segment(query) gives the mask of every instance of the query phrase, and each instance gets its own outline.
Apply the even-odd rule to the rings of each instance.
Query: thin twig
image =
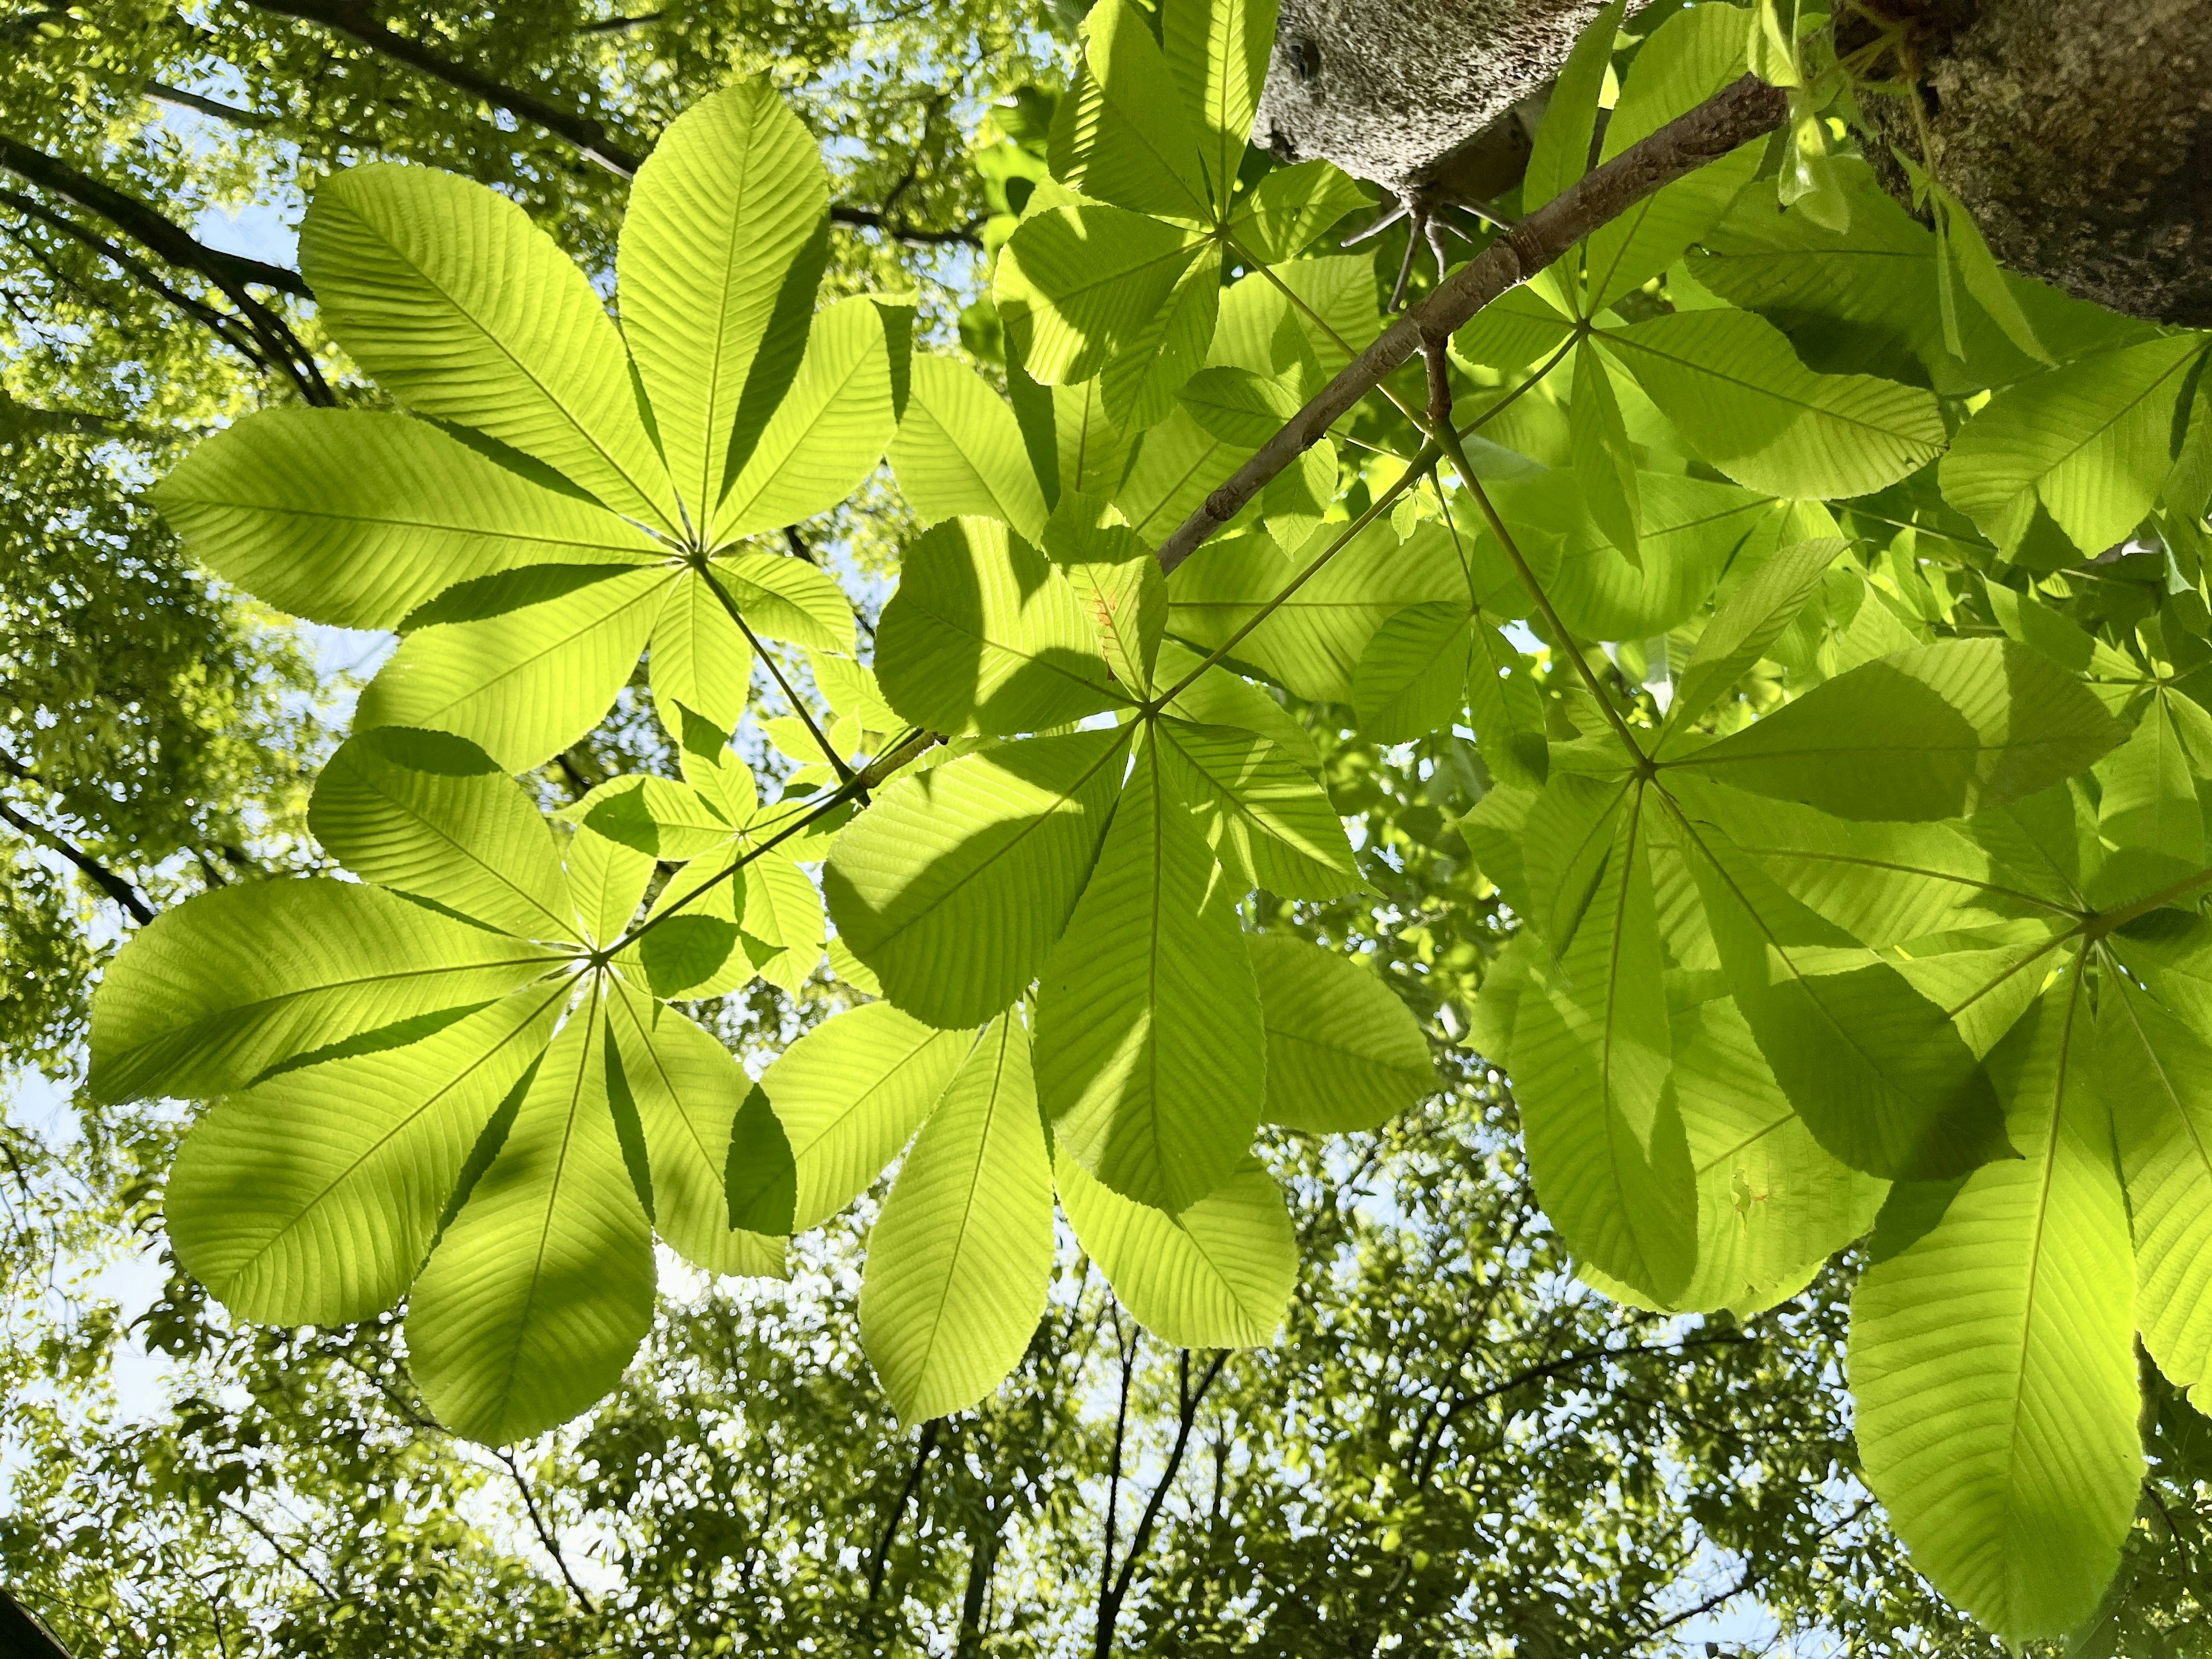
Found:
[[[587,1616],[597,1616],[595,1603],[572,1574],[558,1542],[543,1518],[530,1485],[514,1456],[504,1448],[494,1449],[494,1455],[507,1468],[522,1498],[529,1520],[542,1545],[552,1559],[568,1589]]]
[[[922,1425],[915,1457],[907,1477],[872,1553],[868,1578],[867,1602],[872,1606],[878,1598],[889,1555],[905,1511],[919,1486],[927,1460],[938,1439],[944,1419],[931,1419]]]
[[[1158,550],[1161,566],[1170,573],[1387,376],[1431,337],[1448,336],[1492,301],[1559,258],[1590,232],[1694,168],[1773,130],[1787,118],[1786,94],[1748,76],[1589,173],[1579,183],[1513,227],[1387,330],[1189,516]]]
[[[154,921],[156,911],[133,884],[54,831],[26,818],[6,804],[0,801],[0,821],[53,849],[92,881],[143,926]]]
[[[1183,1349],[1178,1354],[1178,1430],[1162,1476],[1153,1490],[1127,1547],[1109,1602],[1103,1608],[1094,1650],[1102,1656],[1109,1651],[1114,1628],[1167,1496],[1178,1475],[1200,1407],[1225,1365],[1231,1352],[1225,1349],[1216,1353],[1194,1391],[1189,1383],[1189,1350]]]

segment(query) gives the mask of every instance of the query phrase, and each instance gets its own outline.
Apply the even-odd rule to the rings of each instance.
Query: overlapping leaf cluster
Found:
[[[2205,337],[2123,320],[2000,273],[1932,179],[1933,234],[1882,194],[1822,112],[1838,82],[1764,9],[1692,4],[1636,36],[1612,5],[1565,66],[1516,204],[1530,211],[1753,69],[1797,88],[1779,155],[1752,145],[1652,194],[1474,319],[1433,367],[1457,414],[1385,386],[1169,577],[1154,548],[1381,330],[1371,262],[1308,249],[1360,196],[1322,164],[1273,169],[1247,143],[1273,16],[1239,0],[1103,0],[996,257],[1007,400],[964,363],[905,349],[902,308],[862,298],[811,315],[824,198],[805,135],[756,87],[732,88],[679,122],[641,174],[620,259],[621,329],[511,208],[438,176],[364,170],[317,202],[304,251],[331,333],[413,412],[262,415],[210,443],[167,485],[168,507],[216,569],[303,615],[405,633],[315,798],[316,833],[363,880],[215,896],[149,928],[109,977],[95,1035],[99,1087],[222,1097],[188,1144],[171,1197],[179,1252],[234,1308],[270,1319],[353,1318],[410,1291],[410,1349],[433,1402],[466,1432],[511,1438],[580,1409],[618,1372],[651,1310],[650,1231],[712,1270],[773,1269],[775,1238],[836,1213],[898,1164],[872,1234],[861,1313],[870,1357],[909,1419],[975,1401],[1020,1357],[1048,1292],[1057,1206],[1133,1312],[1187,1346],[1267,1340],[1296,1279],[1295,1249],[1255,1135],[1367,1127],[1431,1085],[1424,1036],[1382,978],[1297,939],[1246,931],[1247,897],[1337,902],[1368,890],[1298,714],[1434,750],[1471,733],[1483,775],[1457,833],[1522,925],[1471,1010],[1472,1042],[1512,1078],[1541,1202],[1596,1285],[1652,1307],[1744,1312],[1796,1294],[1834,1251],[1865,1238],[1851,1356],[1864,1469],[1917,1562],[1946,1593],[2008,1637],[2063,1632],[2094,1613],[2136,1503],[2135,1334],[2172,1380],[2195,1388],[2212,1361],[2208,778]],[[753,538],[836,502],[884,455],[923,520],[863,665],[844,598],[817,568]],[[566,810],[566,854],[514,782],[600,720],[641,656],[684,776],[620,779]],[[669,1005],[817,970],[828,915],[836,975],[859,995],[749,1084],[724,1050]],[[769,803],[732,750],[757,664],[776,684],[778,741],[806,763]]]

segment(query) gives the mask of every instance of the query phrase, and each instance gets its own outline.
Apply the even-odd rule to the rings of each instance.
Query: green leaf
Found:
[[[1110,508],[1101,508],[1097,498],[1070,491],[1064,494],[1043,534],[1042,550],[1064,571],[1091,623],[1111,677],[1125,691],[1150,696],[1152,670],[1167,619],[1166,583],[1153,551],[1127,525],[1113,520]]]
[[[1181,279],[1205,245],[1187,230],[1101,202],[1053,209],[1024,220],[1002,250],[994,279],[994,299],[1006,319],[1009,341],[1029,374],[1048,386],[1072,385],[1094,377],[1165,312]],[[1062,488],[1072,487],[1063,465]]]
[[[364,732],[339,747],[318,781],[308,811],[309,828],[325,849],[356,873],[382,886],[428,899],[502,933],[551,941],[574,938],[575,919],[558,852],[549,826],[523,788],[479,755],[486,769],[473,775],[416,769],[419,744],[409,740],[433,735],[385,726]]]
[[[1047,728],[1111,708],[1125,700],[1107,670],[1092,620],[1065,573],[995,520],[963,518],[939,526],[907,547],[899,589],[884,610],[878,637],[877,672],[885,697],[901,716],[923,730],[1006,734]]]
[[[763,76],[742,80],[697,102],[667,128],[637,173],[621,240],[618,264],[623,323],[672,475],[695,527],[705,533],[732,458],[733,435],[742,448],[790,387],[807,341],[809,321],[827,250],[828,180],[816,142]]]
[[[1600,342],[1625,366],[1703,458],[1745,487],[1778,495],[1807,499],[1872,493],[1905,477],[1943,453],[1947,434],[1935,398],[1928,392],[1862,374],[1816,374],[1804,367],[1783,334],[1750,313],[1712,310],[1674,313],[1599,333]]]
[[[1223,441],[1253,452],[1262,447],[1298,411],[1303,401],[1283,380],[1247,368],[1220,366],[1200,370],[1182,389],[1179,398],[1201,428]]]
[[[481,1006],[550,970],[565,953],[494,933],[367,885],[313,878],[246,884],[210,890],[164,913],[137,933],[108,968],[93,1000],[89,1090],[97,1100],[114,1102],[158,1095],[200,1099],[246,1088],[272,1066],[337,1042],[442,1010]]]
[[[545,1054],[501,1146],[439,1241],[413,1290],[405,1327],[410,1370],[429,1407],[455,1432],[492,1446],[530,1438],[581,1412],[613,1388],[651,1324],[656,1279],[651,1226],[641,1206],[617,1133],[607,1089],[606,1023],[594,996],[572,1015]]]
[[[805,1231],[833,1217],[869,1187],[898,1153],[945,1091],[973,1046],[973,1032],[934,1030],[886,1003],[874,1002],[835,1015],[801,1036],[765,1073],[759,1082],[781,1125],[797,1169],[797,1192],[792,1231]]]
[[[1467,362],[1509,372],[1520,369],[1569,345],[1576,339],[1574,321],[1530,286],[1511,288],[1477,312],[1453,337],[1453,349]]]
[[[1103,0],[1085,19],[1085,60],[1072,88],[1060,100],[1051,130],[1048,158],[1054,178],[1073,191],[1134,212],[1199,225],[1214,218],[1213,191],[1201,161],[1200,133],[1184,87],[1139,9],[1124,0]],[[1227,115],[1233,67],[1224,62],[1216,114]],[[1186,66],[1206,74],[1202,61]]]
[[[1264,1085],[1264,1036],[1256,989],[1240,933],[1236,883],[1216,866],[1165,766],[1162,742],[1141,747],[1089,879],[1042,977],[1037,1004],[1036,1067],[1039,1093],[1060,1146],[1121,1195],[1178,1212],[1226,1181],[1246,1154],[1260,1119]]]
[[[1575,356],[1575,387],[1570,421],[1572,469],[1582,489],[1585,508],[1612,544],[1633,566],[1642,566],[1639,526],[1642,514],[1636,464],[1611,379],[1597,350],[1586,337],[1578,343]]]
[[[802,360],[787,394],[763,422],[750,452],[732,471],[712,516],[714,537],[723,542],[800,522],[839,505],[873,471],[898,429],[896,387],[905,380],[905,343],[894,337],[878,301],[860,295],[831,305],[813,319]]]
[[[1675,1305],[1689,1310],[1744,1309],[1764,1301],[1868,1231],[1890,1183],[1852,1170],[1824,1150],[1784,1097],[1740,1011],[1725,997],[1699,1003],[1673,1016],[1674,1079],[1700,1189],[1698,1268]]]
[[[912,384],[905,415],[888,456],[905,498],[926,523],[966,514],[1000,519],[1032,542],[1042,533],[1048,507],[1012,410],[971,368],[950,358],[922,353],[912,363]]]
[[[1532,211],[1553,200],[1588,173],[1595,133],[1595,121],[1618,33],[1626,9],[1626,0],[1613,0],[1586,27],[1571,49],[1554,85],[1521,184],[1523,212]]]
[[[548,489],[488,460],[425,422],[372,410],[279,409],[258,411],[204,441],[154,489],[154,499],[203,564],[273,606],[313,621],[343,627],[390,627],[450,585],[520,566],[563,562],[598,564],[659,556],[658,544],[638,527],[592,501]]]
[[[1267,1048],[1266,1121],[1316,1134],[1369,1130],[1434,1091],[1437,1084],[1426,1040],[1413,1014],[1380,975],[1350,958],[1288,934],[1250,934],[1245,939],[1261,999]]]
[[[1753,142],[1666,186],[1599,228],[1588,240],[1588,315],[1595,316],[1664,270],[1715,223],[1758,169],[1764,146]],[[1607,127],[1600,160],[1609,161],[1719,92],[1744,73],[1744,14],[1730,5],[1692,5],[1663,21],[1643,44],[1626,78]]]
[[[1245,1158],[1224,1183],[1176,1216],[1125,1199],[1089,1175],[1075,1159],[1060,1151],[1053,1164],[1060,1204],[1084,1249],[1096,1261],[1121,1303],[1145,1328],[1167,1344],[1189,1348],[1259,1346],[1273,1342],[1280,1327],[1298,1275],[1297,1241],[1279,1188],[1256,1159]]]
[[[2113,1163],[2111,1126],[2094,1088],[2088,1007],[2077,971],[2064,975],[1990,1060],[2020,1158],[1984,1165],[1955,1188],[1899,1188],[1885,1212],[1853,1300],[1850,1362],[1863,1473],[1917,1566],[1945,1595],[2010,1641],[2060,1636],[2091,1616],[2114,1571],[2142,1479],[2128,1213]]]
[[[1164,305],[1140,320],[1134,331],[1121,341],[1099,373],[1106,410],[1121,426],[1134,434],[1156,425],[1176,409],[1176,395],[1206,362],[1218,322],[1224,252],[1218,244],[1208,242],[1179,277]]]
[[[2149,512],[2173,462],[2180,437],[2175,416],[2191,368],[2204,350],[2201,336],[2184,335],[2155,339],[2070,362],[2000,392],[1960,429],[1940,471],[1943,494],[2008,556],[2018,556],[2040,518],[2047,517],[2084,555],[2096,555],[2125,538]]]
[[[796,997],[823,959],[827,943],[823,904],[811,880],[791,859],[772,851],[747,867],[742,927],[755,973]]]
[[[2203,867],[2204,826],[2195,776],[2163,697],[2154,697],[2143,712],[2134,732],[2100,762],[2096,769],[2100,788],[2098,823],[2100,837],[2122,857],[2135,855],[2142,861],[2152,891]]]
[[[758,634],[850,657],[854,650],[854,633],[851,605],[833,575],[805,559],[778,552],[752,551],[718,556],[711,562],[712,578],[729,594],[750,628]]]
[[[1605,856],[1579,920],[1568,934],[1547,933],[1553,951],[1533,956],[1512,1040],[1513,1079],[1539,1200],[1567,1243],[1603,1272],[1664,1301],[1685,1287],[1696,1264],[1698,1213],[1695,1176],[1668,1072],[1672,1051],[1653,888],[1640,817],[1646,808],[1640,788],[1632,800],[1624,793],[1600,823]]]
[[[2006,639],[1950,640],[1887,656],[1827,682],[1736,734],[1674,763],[1753,792],[1802,802],[1853,819],[1923,820],[1964,817],[2032,795],[2087,767],[2121,740],[2124,733],[2084,685],[2044,654]]]
[[[787,1138],[763,1089],[754,1084],[734,1118],[727,1159],[726,1184],[728,1211],[734,1227],[775,1238],[786,1237],[791,1231],[796,1200],[796,1165]]]
[[[1259,263],[1270,265],[1291,260],[1345,216],[1372,202],[1366,187],[1325,161],[1316,160],[1272,168],[1255,186],[1238,198],[1229,222],[1230,235]]]
[[[1531,675],[1527,659],[1497,629],[1479,624],[1471,630],[1468,687],[1468,707],[1481,756],[1502,784],[1540,787],[1548,774],[1548,756],[1541,696]]]
[[[1166,704],[1164,712],[1194,724],[1232,726],[1267,737],[1304,772],[1312,773],[1321,764],[1311,738],[1304,725],[1267,691],[1218,665],[1205,669]],[[1164,689],[1182,685],[1205,659],[1176,641],[1166,638],[1161,644],[1157,665],[1158,684]]]
[[[2039,338],[2018,298],[2008,283],[1972,214],[1954,194],[1932,179],[1927,179],[1928,197],[1935,208],[1938,244],[1938,274],[1947,348],[1961,359],[1966,355],[1950,278],[1954,271],[1973,300],[2019,351],[2046,366],[2055,362]],[[1906,168],[1917,176],[1917,171],[1907,157]]]
[[[1231,727],[1194,725],[1164,717],[1153,730],[1175,796],[1185,803],[1212,853],[1240,885],[1261,887],[1286,897],[1332,898],[1362,890],[1365,885],[1340,817],[1325,793],[1294,757],[1266,736]]]
[[[1204,649],[1218,648],[1254,618],[1264,618],[1235,646],[1235,657],[1252,663],[1302,697],[1341,702],[1353,701],[1353,675],[1370,639],[1391,616],[1407,606],[1439,600],[1464,601],[1468,584],[1449,535],[1439,524],[1423,523],[1402,544],[1387,522],[1378,520],[1355,537],[1288,599],[1276,601],[1295,577],[1343,527],[1324,524],[1293,556],[1287,557],[1265,536],[1249,535],[1210,542],[1178,568],[1169,582],[1170,632]]]
[[[2204,1294],[2203,1266],[2212,1221],[2212,1048],[2182,1008],[2166,1004],[2155,966],[2137,963],[2123,935],[2112,943],[2130,971],[2103,975],[2097,1017],[2097,1051],[2100,1095],[2111,1111],[2126,1186],[2135,1247],[2137,1321],[2148,1349],[2162,1373],[2203,1409],[2207,1395],[2203,1384],[2212,1373],[2212,1300]],[[2132,981],[2147,978],[2148,991]]]
[[[734,1122],[750,1085],[732,1054],[715,1037],[673,1009],[617,981],[607,1000],[608,1024],[637,1115],[650,1165],[655,1231],[684,1258],[709,1273],[782,1276],[782,1240],[733,1230],[727,1193],[727,1169]]]
[[[838,933],[879,978],[890,1001],[921,1018],[948,1026],[981,1024],[1005,1008],[1043,968],[1087,878],[1125,769],[1127,732],[1089,732],[1031,739],[971,756],[894,781],[838,837],[823,872],[823,888]]]
[[[2007,865],[1962,830],[1943,823],[1860,822],[1678,775],[1669,787],[1695,817],[1723,826],[1729,843],[1749,857],[1784,892],[1864,945],[1881,950],[1956,930],[1984,927],[2011,917],[2067,915],[2067,895]]]
[[[1000,1015],[978,1042],[922,1127],[871,1231],[859,1310],[863,1345],[902,1423],[911,1424],[963,1410],[987,1397],[1021,1360],[1045,1307],[1054,1257],[1052,1170],[1037,1105],[1026,1032],[1014,1016]]]
[[[741,722],[749,702],[754,655],[751,641],[720,601],[707,578],[692,573],[675,582],[653,627],[649,642],[648,675],[655,708],[665,728],[681,741],[685,710],[727,733]]]
[[[1803,914],[1712,826],[1692,830],[1692,870],[1730,988],[1786,1097],[1823,1147],[1852,1168],[1893,1179],[1937,1179],[1957,1176],[2007,1152],[1999,1107],[1971,1048],[1945,1009],[1917,989],[1895,967],[1866,955],[1846,952],[1839,971],[1817,971],[1838,965],[1807,951],[1848,939],[1820,922],[1808,930]]]
[[[604,836],[587,827],[580,827],[569,842],[565,865],[578,917],[590,939],[596,944],[611,945],[629,928],[656,869],[656,856]]]
[[[1139,534],[1154,542],[1163,540],[1250,455],[1251,451],[1207,433],[1187,408],[1176,407],[1141,437],[1112,502]]]
[[[1839,538],[1816,538],[1792,544],[1772,555],[1721,605],[1700,636],[1684,672],[1669,712],[1673,732],[1682,733],[1749,671],[1812,597],[1827,568],[1850,545]]]
[[[1054,463],[1062,495],[1074,493],[1109,497],[1118,490],[1126,472],[1133,434],[1123,432],[1106,411],[1102,390],[1094,380],[1078,386],[1049,386],[1054,414]]]
[[[674,535],[682,523],[666,470],[642,415],[624,344],[585,276],[517,204],[478,183],[434,169],[375,164],[339,173],[319,186],[301,228],[300,260],[323,324],[351,356],[411,409],[471,428],[546,464],[617,512]]]
[[[630,677],[675,582],[667,568],[628,569],[549,599],[485,618],[424,626],[410,635],[361,696],[356,727],[400,726],[448,731],[477,743],[511,773],[534,769],[596,727]]]
[[[1276,33],[1276,0],[1181,0],[1161,9],[1164,55],[1186,106],[1197,113],[1199,164],[1216,217],[1227,216],[1266,74],[1269,52]]]
[[[1363,730],[1376,740],[1389,743],[1413,740],[1450,726],[1468,702],[1475,619],[1464,602],[1434,601],[1407,607],[1389,618],[1368,642],[1353,675],[1352,698]]]
[[[543,1053],[568,989],[535,987],[514,993],[416,1042],[288,1071],[215,1103],[185,1138],[164,1190],[164,1218],[179,1261],[239,1318],[257,1322],[335,1325],[370,1318],[393,1304],[415,1279],[477,1135]]]

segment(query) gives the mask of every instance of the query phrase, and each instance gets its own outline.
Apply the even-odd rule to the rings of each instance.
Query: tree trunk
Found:
[[[2119,312],[2166,323],[2212,326],[2212,0],[1918,0],[1902,5],[1890,8],[1913,16],[1919,30],[1918,92],[1935,175],[1970,208],[1998,257],[2010,266]],[[1911,104],[1901,98],[1864,96],[1860,102],[1881,139],[1921,161],[1922,144]],[[1866,147],[1894,195],[1910,204],[1902,172],[1872,138]]]
[[[1901,20],[1910,33],[1909,63],[1881,64],[1876,76],[1917,80],[1936,175],[1969,206],[2001,259],[2072,294],[2153,321],[2212,327],[2212,0],[1864,0],[1863,9]],[[1285,0],[1255,137],[1286,161],[1319,156],[1404,194],[1486,202],[1517,180],[1544,94],[1600,0]],[[1894,193],[1911,200],[1891,145],[1920,160],[1923,147],[1911,100],[1866,92],[1859,102],[1875,131],[1864,137],[1869,157]],[[1870,39],[1872,25],[1844,12],[1843,47]]]

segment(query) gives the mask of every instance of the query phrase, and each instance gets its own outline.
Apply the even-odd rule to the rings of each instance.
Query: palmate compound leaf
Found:
[[[1119,1194],[1173,1213],[1186,1209],[1226,1181],[1246,1154],[1261,1118],[1265,1079],[1265,1039],[1258,995],[1237,915],[1243,887],[1215,862],[1164,753],[1164,738],[1141,742],[1089,878],[1044,970],[1037,1002],[1036,1062],[1039,1095],[1059,1147]]]
[[[1530,956],[1511,1042],[1511,1064],[1532,1171],[1543,1208],[1580,1257],[1647,1295],[1666,1302],[1686,1286],[1697,1261],[1697,1182],[1669,1072],[1671,1044],[1661,943],[1644,817],[1657,806],[1640,783],[1581,789],[1595,780],[1555,775],[1546,795],[1575,805],[1558,828],[1589,852],[1563,860],[1565,895],[1547,906],[1543,948]]]
[[[1830,680],[1738,732],[1674,764],[1740,788],[1806,803],[1844,818],[1924,820],[1964,817],[2027,797],[2088,767],[2126,735],[2090,690],[2050,658],[2010,640],[1949,640],[1893,653]]]
[[[1239,0],[1168,0],[1157,40],[1141,11],[1126,0],[1102,0],[1085,21],[1084,61],[1055,114],[1048,158],[1054,179],[1038,190],[998,264],[994,295],[1006,325],[1010,350],[1041,383],[1066,386],[1097,378],[1104,406],[1115,424],[1133,433],[1157,425],[1175,409],[1175,394],[1204,363],[1217,325],[1225,229],[1237,204],[1232,197],[1273,29],[1273,6]],[[1327,223],[1311,203],[1252,223],[1278,258]]]
[[[1409,1010],[1376,972],[1366,970],[1342,955],[1290,935],[1251,934],[1245,940],[1260,995],[1266,1039],[1266,1121],[1308,1133],[1333,1133],[1370,1129],[1433,1091],[1437,1084],[1426,1040]]]
[[[860,1306],[862,1342],[902,1422],[909,1424],[964,1409],[988,1395],[1021,1359],[1045,1305],[1054,1260],[1053,1176],[1030,1061],[1028,1034],[1016,1016],[1000,1015],[975,1042],[915,1140],[871,1232]]]
[[[1062,1149],[1054,1159],[1054,1181],[1061,1206],[1081,1246],[1095,1260],[1121,1302],[1148,1331],[1169,1344],[1187,1348],[1261,1346],[1274,1340],[1297,1280],[1298,1260],[1296,1234],[1280,1188],[1256,1159],[1246,1158],[1221,1185],[1177,1215],[1129,1200],[1097,1181]]]
[[[885,698],[902,717],[923,730],[1003,734],[1047,728],[1109,709],[1126,701],[1107,669],[1091,616],[1066,573],[1000,522],[963,517],[939,526],[906,548],[898,591],[884,610],[878,642],[878,672]]]
[[[2136,1507],[2144,1463],[2136,1421],[2141,1403],[2134,1352],[2129,1213],[2114,1163],[2111,1121],[2100,1092],[2092,1017],[2079,966],[2072,963],[1989,1060],[2018,1157],[1984,1164],[1960,1182],[1899,1187],[1886,1206],[1853,1300],[1850,1364],[1863,1473],[1917,1567],[1949,1598],[2010,1641],[2057,1636],[2083,1623],[2099,1605]]]
[[[796,522],[835,505],[869,474],[897,427],[911,310],[860,297],[808,317],[821,259],[820,162],[790,148],[798,124],[752,82],[709,100],[674,124],[647,174],[623,265],[641,289],[624,302],[641,330],[637,368],[588,283],[511,204],[478,185],[421,169],[372,167],[331,181],[303,233],[303,259],[339,340],[413,409],[445,422],[466,447],[394,418],[331,410],[250,420],[180,471],[170,496],[185,532],[210,562],[275,600],[356,624],[401,625],[410,636],[362,698],[362,724],[435,726],[471,738],[513,770],[536,767],[596,725],[649,644],[654,697],[672,734],[686,707],[728,730],[743,714],[753,641],[763,635],[850,654],[852,623],[834,580],[805,562],[743,550],[735,538]],[[678,489],[661,459],[663,440],[684,476]],[[641,392],[669,398],[648,419]]]
[[[409,1323],[410,1364],[432,1405],[456,1431],[495,1443],[540,1431],[597,1399],[618,1375],[652,1314],[652,1231],[710,1272],[780,1272],[777,1242],[730,1231],[726,1150],[747,1083],[719,1042],[589,958],[590,939],[611,940],[629,926],[655,866],[653,856],[580,828],[563,869],[538,864],[520,829],[525,792],[452,737],[416,733],[372,737],[336,769],[332,845],[450,899],[479,891],[490,863],[510,858],[524,884],[491,890],[533,933],[569,943],[534,945],[369,885],[312,879],[219,890],[166,915],[136,939],[111,969],[95,1029],[95,1069],[131,1090],[226,1096],[187,1138],[178,1189],[179,1248],[206,1269],[211,1287],[247,1316],[299,1320],[367,1316],[416,1282]],[[441,837],[453,849],[450,870],[435,871],[420,848]],[[411,759],[428,775],[413,783],[397,775]]]

